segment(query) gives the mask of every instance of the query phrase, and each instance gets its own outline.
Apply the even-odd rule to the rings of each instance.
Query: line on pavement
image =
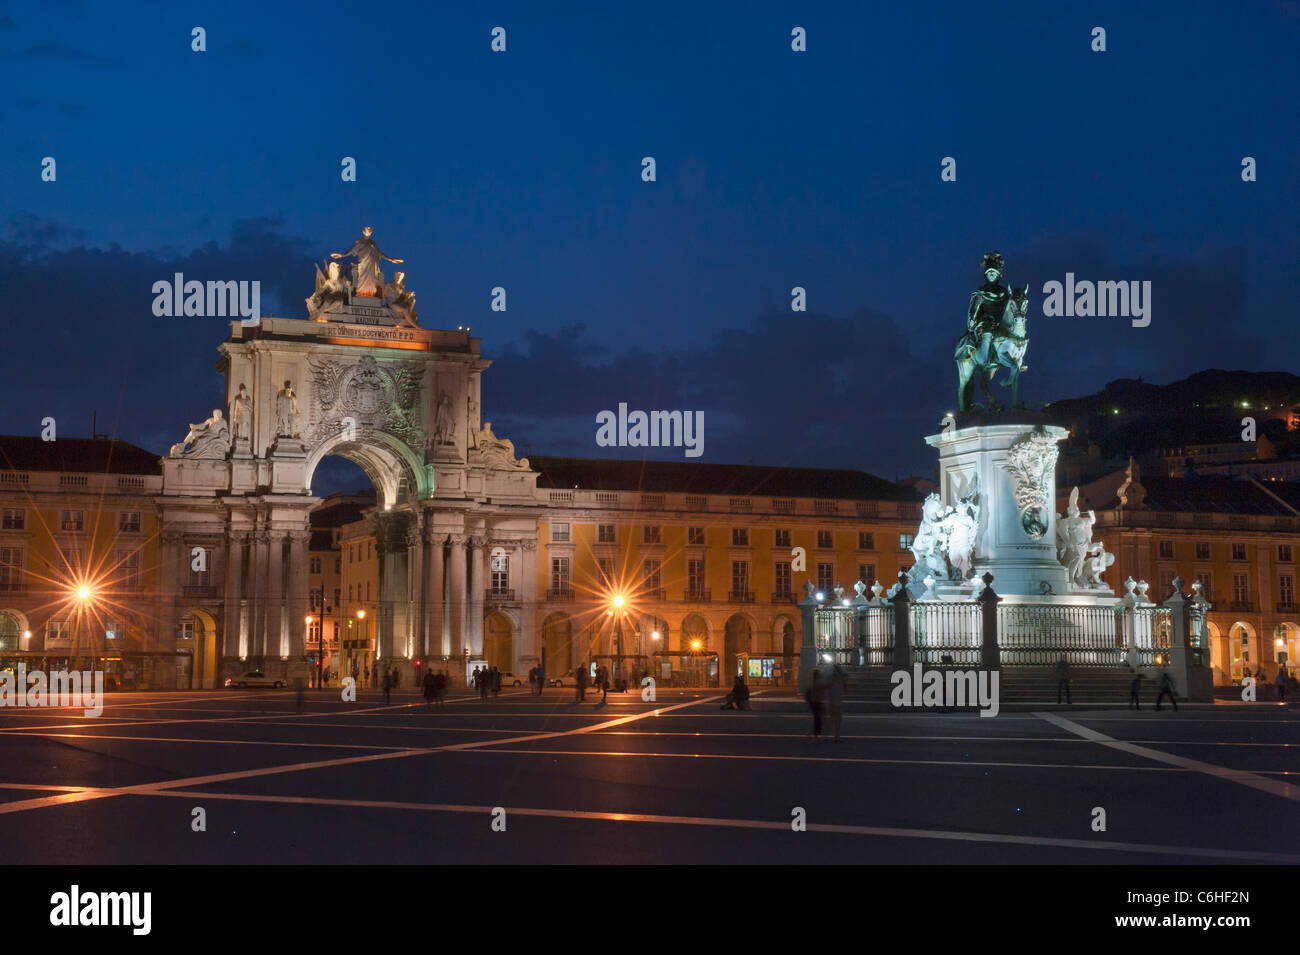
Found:
[[[1234,782],[1295,801],[1300,799],[1300,788],[1282,780],[1268,778],[1255,772],[1227,768],[1116,739],[1101,732],[1081,725],[1051,712],[1037,712],[1036,716],[1059,727],[1098,744],[1191,771],[1196,771],[1218,778]]]
[[[976,832],[868,826],[807,822],[807,831],[851,835],[922,839],[1142,853],[1172,856],[1190,856],[1262,862],[1300,863],[1300,855],[1242,850],[1171,846],[1167,845]],[[504,807],[508,815],[576,820],[698,826],[791,832],[790,820],[782,821],[529,808]],[[227,793],[189,790],[184,792],[164,791],[143,794],[192,799],[197,797],[206,799],[364,808],[392,809],[489,815],[498,807],[442,804]]]
[[[280,774],[450,751],[458,751],[511,742],[522,742],[532,739],[545,739],[592,732],[603,727],[621,725],[694,704],[700,701],[691,701],[610,720],[605,723],[562,731],[511,737],[500,740],[483,740],[437,747],[410,748],[392,752],[266,767],[105,789],[90,787],[76,792],[0,804],[0,815],[128,794],[142,794],[211,783]],[[704,701],[715,701],[723,697],[715,696]]]

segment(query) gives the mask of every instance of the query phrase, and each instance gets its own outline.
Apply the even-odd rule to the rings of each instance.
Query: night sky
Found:
[[[316,260],[349,247],[364,224],[404,266],[424,327],[471,326],[495,364],[484,376],[483,415],[525,455],[638,456],[642,450],[597,448],[595,414],[613,408],[704,410],[704,461],[859,468],[887,477],[932,471],[934,457],[921,439],[955,403],[954,349],[986,250],[1006,255],[1006,283],[1031,286],[1030,344],[1021,397],[1032,403],[1086,394],[1119,377],[1165,383],[1204,368],[1297,371],[1297,212],[1300,3],[693,3],[674,4],[338,4],[41,4],[1,5],[0,277],[5,383],[0,395],[0,433],[37,434],[46,415],[69,437],[103,431],[162,453],[221,399],[216,347],[227,332],[222,318],[154,318],[151,285],[181,270],[187,278],[261,280],[264,313],[304,318]],[[1042,285],[1069,272],[1079,279],[1151,281],[1152,324],[1135,329],[1126,318],[1044,318]],[[808,312],[790,312],[791,287],[807,288]],[[658,182],[641,181],[641,157],[656,157]],[[357,158],[357,182],[340,181],[343,156]],[[490,310],[492,287],[507,289],[508,312]],[[793,27],[806,27],[808,52],[791,52]],[[507,29],[507,52],[490,51],[494,26]],[[57,159],[57,182],[40,180],[44,156]],[[192,27],[205,27],[207,52],[191,51]],[[1244,156],[1257,159],[1258,181],[1242,182]],[[940,181],[945,156],[956,158],[957,182]],[[1093,27],[1105,27],[1107,52],[1091,51]],[[358,470],[335,470],[333,480],[365,484]]]

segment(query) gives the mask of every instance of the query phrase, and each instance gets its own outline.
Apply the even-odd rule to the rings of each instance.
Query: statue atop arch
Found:
[[[330,254],[331,259],[339,259],[350,256],[355,257],[356,261],[352,268],[352,287],[353,295],[359,297],[380,297],[386,283],[380,266],[381,260],[396,264],[403,264],[404,259],[388,257],[380,250],[372,237],[373,228],[365,225],[360,236],[346,253],[335,252]]]

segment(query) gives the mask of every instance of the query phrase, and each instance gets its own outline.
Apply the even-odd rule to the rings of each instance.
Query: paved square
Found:
[[[1274,705],[1223,705],[1161,712],[1087,709],[1003,713],[992,719],[962,714],[847,711],[841,743],[810,741],[807,708],[786,690],[756,692],[750,712],[720,712],[721,695],[710,691],[667,691],[650,704],[632,692],[575,703],[573,689],[508,690],[484,704],[470,694],[451,694],[443,711],[430,711],[413,692],[394,694],[389,706],[373,691],[348,704],[335,689],[307,692],[301,706],[289,691],[109,694],[103,715],[87,719],[79,709],[0,709],[0,835],[12,861],[23,863],[809,863],[1300,863],[1300,819],[1295,711]],[[206,832],[192,830],[195,807],[205,810]],[[1105,811],[1106,831],[1091,829],[1097,806]]]

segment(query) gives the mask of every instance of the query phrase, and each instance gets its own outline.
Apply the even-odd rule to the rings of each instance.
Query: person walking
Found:
[[[544,664],[539,664],[536,669],[537,679],[536,683],[538,695],[541,695],[545,687],[546,672]]]
[[[391,670],[386,669],[382,679],[382,687],[385,705],[390,704],[390,696],[392,685],[392,679]]]
[[[835,664],[830,675],[827,691],[834,742],[841,742],[841,729],[843,714],[843,707],[846,690],[846,678],[840,666]]]
[[[445,670],[440,670],[438,674],[436,689],[436,698],[439,709],[444,709],[445,696],[449,680],[449,676]]]
[[[815,669],[811,672],[809,685],[805,693],[805,699],[811,710],[813,721],[811,739],[815,741],[820,741],[821,737],[825,691],[825,687],[821,679],[821,674],[819,670]]]
[[[1064,689],[1067,704],[1072,705],[1070,693],[1070,670],[1068,661],[1065,655],[1061,654],[1056,664],[1056,672],[1058,687],[1058,706],[1061,702],[1062,689]]]
[[[1141,673],[1133,669],[1130,684],[1131,697],[1130,695],[1130,707],[1140,711],[1140,689],[1142,678]]]
[[[479,681],[478,685],[479,689],[481,702],[486,703],[488,698],[491,687],[491,672],[485,667],[479,667]]]
[[[423,695],[426,701],[426,708],[431,710],[436,694],[436,688],[437,678],[431,667],[426,673],[423,679]]]
[[[490,670],[492,692],[494,696],[500,693],[501,687],[501,672],[495,665]]]
[[[1155,708],[1158,712],[1161,708],[1161,699],[1167,694],[1175,712],[1178,708],[1174,693],[1174,683],[1167,670],[1161,672],[1159,680],[1159,691],[1156,702]]]
[[[588,671],[585,664],[579,666],[575,671],[575,675],[576,697],[575,702],[584,702],[588,676]]]
[[[597,686],[602,692],[601,704],[605,705],[609,686],[609,670],[603,663],[597,667]]]
[[[1284,702],[1288,683],[1285,667],[1279,666],[1278,672],[1274,682],[1277,690],[1279,700]]]

